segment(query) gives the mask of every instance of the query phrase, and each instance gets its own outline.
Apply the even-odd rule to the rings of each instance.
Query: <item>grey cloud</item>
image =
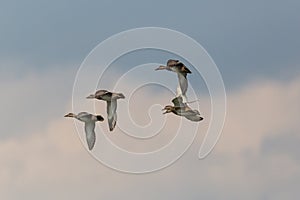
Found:
[[[283,154],[289,156],[294,159],[300,160],[300,151],[299,147],[300,141],[300,137],[298,133],[282,133],[284,134],[271,135],[265,138],[262,143],[261,146],[261,152],[265,155],[270,155]]]

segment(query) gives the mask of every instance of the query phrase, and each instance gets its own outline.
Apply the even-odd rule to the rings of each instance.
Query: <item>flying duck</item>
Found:
[[[116,93],[110,92],[106,90],[99,90],[94,94],[92,94],[85,98],[90,99],[94,99],[102,100],[107,102],[107,115],[109,127],[110,132],[111,131],[115,128],[117,119],[117,115],[116,111],[117,107],[117,99],[123,99],[126,97],[121,93]]]
[[[167,65],[165,66],[162,65],[155,69],[156,70],[165,70],[172,71],[176,73],[177,73],[178,77],[179,84],[177,88],[177,97],[182,96],[183,98],[183,102],[186,102],[186,92],[188,87],[187,74],[192,72],[183,64],[183,63],[178,60],[169,59],[167,62]]]
[[[70,117],[75,118],[85,123],[85,128],[86,138],[89,150],[92,150],[95,144],[96,139],[95,130],[94,132],[95,127],[95,123],[98,121],[102,121],[105,119],[100,115],[93,115],[89,113],[85,112],[81,112],[77,114],[77,115],[73,113],[70,113],[64,116],[65,117]]]
[[[192,121],[196,122],[204,120],[203,119],[203,117],[201,117],[199,111],[197,110],[193,110],[186,104],[188,103],[183,103],[183,101],[182,97],[175,97],[172,101],[172,102],[174,105],[175,106],[168,105],[164,107],[163,111],[166,111],[162,114],[170,113],[171,112],[179,116],[183,116],[189,120]]]

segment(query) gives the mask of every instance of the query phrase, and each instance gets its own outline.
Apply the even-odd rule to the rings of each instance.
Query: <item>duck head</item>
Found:
[[[164,114],[169,113],[173,111],[174,107],[173,109],[173,106],[168,105],[166,106],[161,110],[166,112],[162,113]]]

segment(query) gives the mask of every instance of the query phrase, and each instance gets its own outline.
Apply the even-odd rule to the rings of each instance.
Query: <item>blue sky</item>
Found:
[[[287,79],[299,72],[298,68],[300,45],[299,39],[300,31],[299,22],[300,18],[298,12],[300,5],[299,1],[215,1],[187,2],[153,1],[149,2],[133,1],[91,1],[87,3],[83,1],[28,1],[24,2],[16,1],[2,1],[0,24],[1,28],[0,49],[1,60],[8,62],[12,60],[34,70],[39,70],[59,65],[72,66],[75,70],[84,58],[97,44],[113,34],[132,28],[148,26],[156,26],[169,28],[180,31],[190,36],[203,45],[218,65],[224,77],[226,84],[230,86],[241,84],[255,76],[280,78]]]
[[[70,1],[7,1],[0,2],[0,84],[1,94],[0,159],[0,187],[4,199],[82,199],[88,196],[92,199],[198,199],[294,199],[299,198],[300,194],[297,187],[300,183],[300,152],[296,145],[300,143],[299,113],[300,109],[300,25],[300,2],[295,0],[281,1],[240,1],[236,0],[220,1]],[[72,89],[77,70],[85,57],[98,44],[112,35],[129,29],[149,26],[169,28],[182,32],[193,38],[205,48],[218,66],[223,77],[228,97],[227,118],[221,138],[211,155],[200,162],[196,157],[204,135],[199,133],[194,143],[184,156],[172,166],[158,172],[139,176],[120,173],[103,166],[96,161],[86,152],[77,135],[72,122],[63,118],[64,114],[71,111]],[[133,65],[151,62],[165,62],[170,54],[151,51],[133,53],[119,59],[116,64],[125,66],[119,72],[111,71],[111,73],[122,73]],[[173,135],[161,136],[145,148],[146,143],[137,144],[118,133],[109,136],[113,141],[135,150],[145,150],[164,144]],[[132,114],[142,122],[148,121],[144,104],[136,103],[140,111]],[[205,95],[201,100],[201,111],[206,116],[210,116],[208,99]],[[137,97],[148,106],[152,103],[146,97]],[[159,101],[167,101],[164,95],[154,97]],[[190,83],[196,85],[198,80],[191,76]],[[204,121],[201,128],[207,129],[209,121]],[[97,111],[104,109],[101,104]]]

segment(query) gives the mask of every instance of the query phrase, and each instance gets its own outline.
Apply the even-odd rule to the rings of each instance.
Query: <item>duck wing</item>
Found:
[[[177,73],[178,75],[178,79],[179,85],[177,90],[179,91],[177,91],[178,95],[177,93],[178,97],[180,95],[186,95],[186,94],[188,87],[188,82],[186,76],[186,74],[181,73]]]
[[[92,150],[95,144],[96,139],[95,130],[94,132],[95,126],[95,122],[93,121],[88,121],[90,122],[85,122],[85,127],[86,139],[88,146],[89,150]]]
[[[109,128],[111,132],[114,128],[115,128],[117,119],[117,115],[116,111],[117,107],[117,100],[113,100],[111,101],[107,101],[107,113]]]

